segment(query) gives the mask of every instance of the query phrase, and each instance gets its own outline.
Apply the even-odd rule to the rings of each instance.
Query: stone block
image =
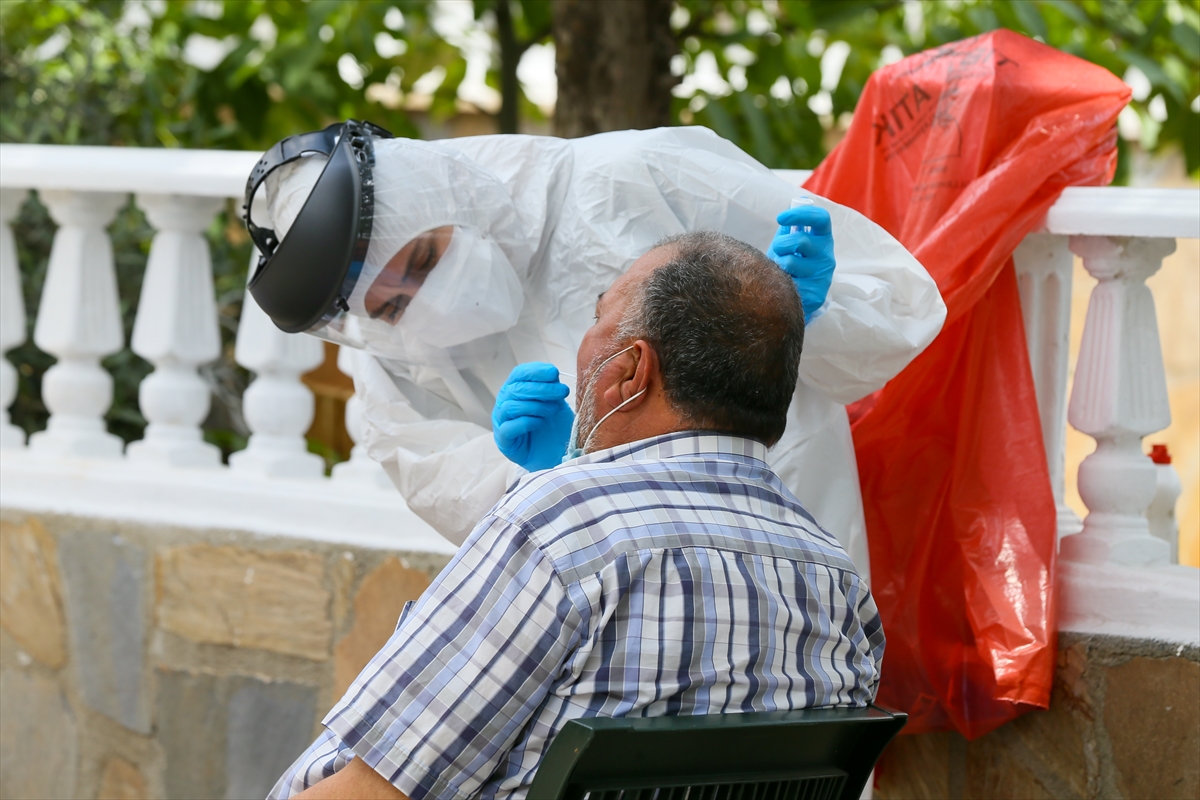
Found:
[[[225,546],[195,545],[165,549],[158,556],[158,620],[161,627],[195,641],[261,649],[320,661],[328,658],[333,625],[329,617],[330,595],[324,584],[324,561],[320,555],[301,552],[254,551]]]
[[[266,683],[251,679],[237,680],[228,705],[227,744],[226,762],[228,779],[225,795],[227,800],[265,797],[283,773],[304,751],[312,742],[317,710],[315,688],[280,682]]]
[[[76,791],[79,745],[75,719],[60,686],[51,678],[18,670],[5,670],[0,673],[0,751],[0,796],[6,800],[73,798],[78,796]]]
[[[1088,665],[1087,648],[1081,641],[1062,647],[1057,655],[1054,689],[1060,701],[1070,704],[1077,715],[1083,717],[1090,723],[1094,717],[1092,693],[1086,677]]]
[[[112,758],[105,766],[96,800],[142,800],[149,796],[146,780],[138,768],[127,760],[120,758]]]
[[[417,599],[430,584],[430,578],[426,573],[405,567],[397,558],[389,558],[362,580],[354,601],[354,620],[352,629],[341,639],[335,650],[334,697],[340,697],[370,660],[387,641],[395,630],[397,621],[406,601]]]
[[[279,777],[312,741],[316,714],[316,688],[281,682],[267,682],[244,676],[223,677],[172,671],[159,671],[160,743],[164,754],[166,797],[187,800],[198,797],[238,799],[264,797]]]
[[[1200,664],[1183,658],[1161,658],[1133,657],[1125,663],[1105,669],[1104,724],[1110,739],[1118,789],[1125,798],[1195,798],[1200,796]]]
[[[964,792],[962,796],[968,800],[992,800],[996,798],[1021,798],[1025,800],[1054,800],[1084,797],[1079,794],[1055,793],[1046,783],[1056,783],[1052,771],[1049,781],[1039,768],[1038,757],[1028,749],[1020,734],[1003,728],[968,744]]]
[[[1195,650],[1151,639],[1130,639],[1068,633],[1061,637],[1050,709],[1031,712],[969,743],[954,734],[941,733],[900,736],[885,751],[877,767],[877,799],[918,798],[1128,798],[1200,798],[1200,669]]]
[[[144,734],[150,732],[150,709],[147,689],[145,596],[146,554],[142,548],[117,536],[90,532],[61,536],[59,544],[59,558],[64,582],[69,638],[83,702],[130,729]]]
[[[1090,696],[1084,675],[1088,665],[1084,647],[1074,646],[1059,651],[1054,686],[1049,709],[1031,711],[968,745],[967,754],[965,798],[1083,798],[1095,795],[1095,780],[1088,781],[1097,771],[1094,737],[1090,734],[1093,718]]]
[[[46,666],[56,670],[66,662],[65,629],[55,543],[37,519],[29,518],[21,524],[0,520],[0,624],[27,653]]]
[[[182,800],[223,797],[225,785],[225,707],[218,696],[219,678],[208,675],[160,671],[158,675],[158,739],[164,754],[164,780],[166,797]]]
[[[356,578],[356,561],[354,553],[348,550],[343,552],[333,560],[333,567],[330,573],[332,593],[332,617],[335,633],[344,631],[346,620],[350,613],[351,599],[350,595]]]
[[[964,782],[964,760],[966,741],[956,733],[929,733],[913,735],[898,735],[887,747],[881,757],[876,770],[876,796],[882,800],[906,800],[910,798],[962,798]]]

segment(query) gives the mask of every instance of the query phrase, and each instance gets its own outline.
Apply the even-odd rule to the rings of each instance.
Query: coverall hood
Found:
[[[399,139],[377,139],[375,145],[373,230],[366,259],[345,309],[328,324],[311,332],[336,343],[351,346],[388,360],[419,365],[441,365],[474,360],[483,339],[507,332],[517,321],[524,303],[524,283],[533,253],[528,230],[522,226],[512,195],[494,175],[456,152],[436,143]],[[268,211],[281,239],[291,228],[324,167],[325,156],[314,155],[281,167],[266,179]]]

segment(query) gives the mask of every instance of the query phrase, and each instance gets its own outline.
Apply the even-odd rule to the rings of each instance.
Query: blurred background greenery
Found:
[[[565,55],[552,47],[566,19],[598,8],[598,0],[3,0],[0,4],[0,142],[262,150],[285,136],[348,118],[369,119],[403,136],[423,137],[496,132],[553,133],[556,91],[567,97]],[[912,53],[998,28],[1012,29],[1109,69],[1131,85],[1135,99],[1122,115],[1118,182],[1126,181],[1133,154],[1180,152],[1190,175],[1200,175],[1200,12],[1191,0],[624,0],[602,4],[610,14],[639,5],[664,57],[662,108],[644,108],[645,124],[706,124],[772,168],[813,168],[839,140],[871,71]],[[251,246],[231,203],[208,229],[226,353],[202,371],[215,395],[205,434],[227,452],[243,447],[247,433],[239,402],[248,377],[231,356]],[[111,226],[126,333],[132,326],[152,230],[132,202]],[[32,198],[15,224],[27,310],[36,311],[54,229],[45,209]],[[137,385],[151,367],[127,349],[105,361],[117,381],[109,428],[127,440],[140,438],[145,423],[136,406]],[[53,360],[29,342],[9,353],[22,381],[11,417],[29,432],[43,428],[48,415],[40,397],[41,376]],[[618,57],[623,42],[607,42],[604,58]],[[341,455],[314,443],[331,462]]]

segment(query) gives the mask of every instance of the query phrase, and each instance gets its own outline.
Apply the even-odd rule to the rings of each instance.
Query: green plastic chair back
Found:
[[[883,748],[905,724],[908,715],[870,706],[863,708],[826,708],[779,712],[646,718],[570,720],[552,741],[528,794],[529,800],[857,800]]]

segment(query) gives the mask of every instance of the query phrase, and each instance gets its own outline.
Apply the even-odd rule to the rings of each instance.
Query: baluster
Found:
[[[209,411],[212,392],[197,373],[196,366],[215,359],[221,353],[209,246],[202,233],[222,206],[222,198],[139,193],[137,200],[156,231],[151,247],[131,343],[132,350],[153,364],[156,370],[143,381],[139,389],[139,405],[148,422],[144,440],[129,443],[129,459],[143,463],[193,467],[219,467],[220,450],[203,440],[200,426]]]
[[[1049,234],[1029,234],[1019,245],[1013,255],[1019,286],[1027,346],[1034,379],[1044,442],[1057,513],[1059,538],[1079,532],[1083,526],[1081,520],[1065,502],[1065,450],[1067,382],[1073,263],[1068,237]]]
[[[278,329],[247,291],[244,296],[237,337],[235,356],[238,363],[257,374],[243,396],[243,414],[252,433],[247,448],[230,456],[230,468],[239,473],[304,478],[318,478],[324,475],[324,460],[307,451],[304,435],[312,423],[314,408],[313,394],[300,380],[300,375],[318,366],[323,360],[324,349],[321,340],[306,334],[288,334]],[[258,254],[256,249],[251,256],[250,275],[257,264]]]
[[[349,460],[335,465],[332,471],[332,479],[339,484],[354,485],[372,488],[394,489],[393,484],[381,465],[370,457],[363,445],[359,444],[362,436],[362,403],[356,394],[347,401],[345,413],[345,421],[348,435],[354,443]],[[337,362],[338,368],[347,375],[353,377],[355,357],[369,357],[346,347],[340,347]]]
[[[26,340],[26,321],[20,272],[15,243],[10,224],[21,208],[27,193],[24,189],[0,189],[0,448],[22,448],[26,445],[24,432],[10,422],[9,408],[15,399],[18,389],[18,377],[15,369],[4,355],[9,351]]]
[[[1146,512],[1155,493],[1156,475],[1153,463],[1142,453],[1141,438],[1170,425],[1170,412],[1153,296],[1144,281],[1160,268],[1162,259],[1175,250],[1174,239],[1074,236],[1069,247],[1083,258],[1084,266],[1099,282],[1091,294],[1069,408],[1069,420],[1074,427],[1096,439],[1098,448],[1081,463],[1078,480],[1081,497],[1089,510],[1082,532],[1062,539],[1059,550],[1064,559],[1081,562],[1144,565],[1166,564],[1169,559],[1169,544],[1150,535]]]
[[[100,358],[119,351],[124,343],[111,241],[105,230],[128,197],[120,193],[77,192],[66,190],[43,190],[39,195],[59,227],[55,234],[34,332],[35,345],[58,359],[42,378],[42,397],[51,414],[46,430],[30,436],[30,448],[38,454],[112,458],[121,456],[123,444],[120,438],[107,432],[103,416],[112,403],[113,379],[100,365]]]

